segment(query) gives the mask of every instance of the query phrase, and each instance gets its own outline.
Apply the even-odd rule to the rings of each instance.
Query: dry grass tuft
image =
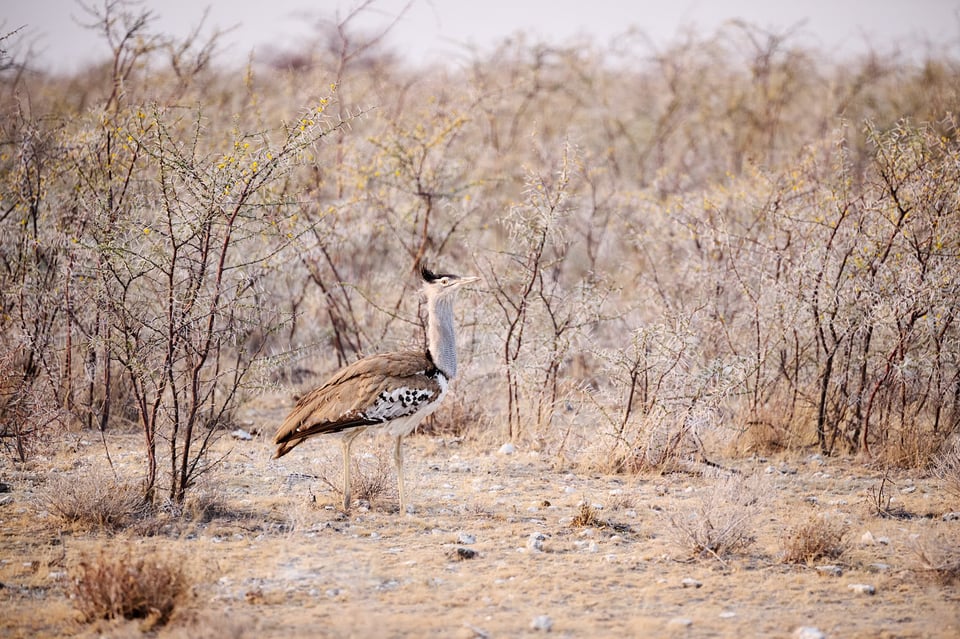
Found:
[[[260,627],[256,616],[239,613],[235,610],[231,611],[216,611],[189,612],[183,616],[178,613],[176,622],[163,632],[166,639],[243,639],[261,637],[265,634]]]
[[[103,619],[144,619],[148,628],[165,624],[179,602],[184,599],[189,590],[189,583],[182,567],[182,562],[175,559],[160,560],[135,557],[128,551],[115,556],[108,556],[102,550],[100,556],[80,562],[73,580],[73,597],[77,608],[87,622]]]
[[[580,528],[595,527],[599,528],[604,526],[608,523],[600,518],[595,508],[587,501],[582,501],[576,514],[573,518],[571,522],[572,527]]]
[[[695,556],[711,556],[721,560],[726,555],[749,546],[755,539],[753,535],[754,524],[761,515],[768,496],[768,488],[759,476],[746,478],[738,475],[731,475],[719,479],[710,487],[700,492],[695,508],[679,510],[665,515],[668,525],[668,530],[675,545],[688,550]]]
[[[75,475],[61,475],[50,481],[41,493],[39,499],[42,506],[64,522],[89,529],[111,531],[122,529],[146,516],[151,511],[138,484],[126,483],[92,472]]]
[[[820,514],[812,516],[802,523],[792,526],[786,530],[780,541],[784,563],[797,564],[807,563],[823,558],[838,558],[845,552],[846,548],[844,538],[848,532],[848,526],[842,521],[835,517],[831,517]]]
[[[914,540],[912,548],[917,560],[917,564],[913,569],[914,575],[930,580],[939,585],[945,586],[960,581],[960,539],[947,539],[942,536],[936,536],[928,535]]]

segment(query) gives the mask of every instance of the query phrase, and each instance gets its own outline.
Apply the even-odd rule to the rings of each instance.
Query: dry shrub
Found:
[[[895,485],[885,474],[876,488],[871,489],[871,505],[873,513],[878,517],[890,519],[908,519],[914,515],[898,504],[894,504],[894,497],[887,489],[887,484]]]
[[[351,456],[351,496],[353,501],[365,501],[371,504],[384,495],[389,493],[396,485],[396,477],[393,469],[392,450],[394,442],[392,438],[374,437],[369,448],[355,444]],[[316,466],[318,479],[340,498],[343,494],[342,459],[339,448],[331,448],[321,454],[320,461]]]
[[[748,547],[754,540],[753,532],[764,505],[768,500],[769,489],[760,476],[746,477],[738,475],[730,475],[720,478],[710,487],[701,491],[695,499],[696,506],[665,514],[671,539],[677,546],[690,550],[694,556],[712,556],[719,559],[733,552]]]
[[[918,562],[912,570],[917,577],[928,579],[939,585],[949,585],[960,580],[960,538],[947,539],[943,536],[926,535],[913,540],[912,550]]]
[[[189,590],[189,582],[183,570],[183,561],[175,558],[161,560],[136,557],[129,551],[110,556],[102,551],[96,558],[83,560],[79,564],[73,580],[73,597],[77,608],[85,621],[90,622],[100,619],[145,619],[147,628],[165,624],[179,602],[183,601]]]
[[[937,453],[942,441],[939,436],[915,424],[912,428],[893,429],[877,455],[877,460],[887,468],[919,469],[929,467],[930,463],[937,459]]]
[[[157,508],[159,512],[182,522],[201,523],[208,523],[217,519],[235,519],[244,515],[243,513],[231,508],[224,500],[225,488],[218,482],[208,476],[204,478],[204,486],[200,488],[194,487],[181,504],[168,499],[163,501]]]
[[[593,472],[633,474],[675,472],[680,471],[687,472],[703,463],[706,458],[702,441],[691,424],[656,418],[644,418],[636,421],[628,435],[618,435],[611,446],[608,441],[598,441],[599,448],[595,448],[580,462],[583,470]]]
[[[73,475],[60,475],[47,484],[40,497],[41,504],[54,515],[65,522],[86,528],[109,531],[119,530],[144,517],[151,511],[138,484],[122,482],[95,472]]]
[[[483,402],[478,400],[477,396],[468,396],[464,393],[459,391],[450,396],[449,394],[443,405],[420,425],[417,432],[423,434],[435,437],[454,438],[465,438],[483,431],[481,427],[486,421],[486,417]]]
[[[788,528],[781,538],[781,546],[784,563],[799,564],[807,563],[823,558],[838,558],[846,551],[846,546],[843,540],[848,531],[848,527],[842,520],[820,514],[809,517],[806,521]]]
[[[386,452],[382,446],[377,446],[374,450],[373,454],[352,459],[351,486],[354,498],[372,503],[381,496],[389,492],[396,481],[392,468],[391,455]],[[390,446],[394,445],[391,439]]]
[[[943,450],[935,457],[933,465],[933,473],[938,478],[943,489],[950,494],[957,498],[960,498],[960,438],[955,438],[953,441],[945,445]]]
[[[781,452],[791,448],[789,441],[792,437],[792,433],[779,425],[769,421],[757,419],[746,423],[737,443],[741,451],[750,454],[769,454]]]
[[[816,433],[811,431],[810,425],[815,423],[817,417],[806,410],[791,408],[788,399],[772,400],[769,406],[761,407],[750,413],[750,417],[743,424],[742,430],[736,440],[735,449],[737,453],[769,455],[797,449],[816,441]]]

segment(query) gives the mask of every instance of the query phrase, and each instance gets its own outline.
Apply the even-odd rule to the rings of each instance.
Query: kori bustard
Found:
[[[418,426],[424,418],[436,410],[457,370],[457,360],[453,308],[453,299],[458,289],[481,278],[434,273],[421,266],[422,291],[427,303],[427,350],[390,352],[365,357],[339,370],[325,383],[302,397],[277,431],[274,441],[277,446],[275,458],[281,457],[308,438],[316,435],[340,433],[343,459],[343,509],[349,510],[351,497],[350,474],[350,449],[357,436],[368,429],[376,429],[395,437],[394,458],[397,472],[400,512],[405,513],[405,500],[401,440]]]

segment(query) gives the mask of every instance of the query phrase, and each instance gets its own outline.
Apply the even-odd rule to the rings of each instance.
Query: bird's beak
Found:
[[[471,284],[475,282],[481,281],[480,277],[473,276],[464,277],[460,278],[459,285],[464,286]]]

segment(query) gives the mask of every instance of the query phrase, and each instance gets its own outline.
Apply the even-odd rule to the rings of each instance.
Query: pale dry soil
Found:
[[[498,446],[416,435],[405,440],[409,512],[398,513],[392,467],[385,494],[344,514],[336,507],[340,497],[317,477],[338,481],[339,447],[333,440],[314,439],[281,460],[272,460],[269,439],[278,415],[252,412],[250,424],[266,423],[251,442],[223,437],[216,450],[229,454],[198,490],[213,507],[206,516],[153,531],[92,532],[65,525],[37,504],[49,476],[106,465],[103,446],[96,434],[69,435],[62,451],[21,466],[3,461],[0,479],[11,487],[0,510],[0,637],[112,636],[233,637],[620,637],[624,636],[789,637],[800,627],[813,625],[829,637],[960,637],[960,589],[918,575],[913,539],[937,534],[958,541],[960,521],[944,521],[943,514],[960,508],[939,490],[935,481],[917,472],[890,474],[885,490],[910,517],[902,519],[877,517],[874,496],[884,472],[845,459],[820,459],[806,452],[781,457],[723,460],[724,466],[760,475],[770,494],[759,509],[752,545],[725,557],[691,557],[690,548],[677,544],[668,516],[694,511],[710,494],[718,475],[683,473],[642,476],[612,476],[574,471],[548,454],[519,448],[513,455],[499,454]],[[186,566],[194,588],[165,627],[144,631],[142,621],[81,623],[69,597],[69,582],[80,559],[132,548],[137,553],[175,558]],[[816,513],[833,513],[849,525],[844,555],[802,567],[780,562],[782,532]],[[136,473],[140,442],[135,433],[108,437],[112,461],[120,470]],[[594,526],[576,525],[584,499],[594,507]],[[386,449],[388,442],[369,439],[356,448],[361,455]],[[850,584],[872,584],[875,595],[855,593]],[[539,616],[549,616],[550,631],[531,625]],[[539,550],[529,539],[541,533]],[[863,542],[866,531],[878,542]]]

